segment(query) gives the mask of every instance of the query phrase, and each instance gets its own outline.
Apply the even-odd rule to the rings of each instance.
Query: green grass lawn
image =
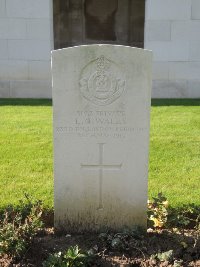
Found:
[[[52,108],[51,101],[47,100],[10,100],[0,100],[0,205],[0,209],[6,206],[10,203],[17,204],[19,200],[23,198],[24,193],[28,193],[36,198],[42,199],[47,207],[53,207],[53,171],[52,148]],[[200,206],[200,100],[152,100],[151,119],[150,161],[149,172],[149,197],[154,196],[161,191],[167,196],[172,206],[176,207],[182,204],[194,203]]]

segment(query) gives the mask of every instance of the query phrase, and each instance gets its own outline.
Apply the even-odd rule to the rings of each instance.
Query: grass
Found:
[[[11,203],[15,205],[23,198],[24,192],[44,201],[46,207],[53,207],[53,171],[52,148],[52,106],[50,100],[34,100],[6,99],[0,101],[0,192],[0,210]],[[152,100],[151,121],[150,158],[149,171],[149,196],[155,196],[160,190],[167,196],[172,206],[175,207],[185,204],[194,203],[200,206],[200,100]]]
[[[184,204],[195,203],[196,205],[200,205],[200,129],[200,100],[156,100],[151,103],[153,104],[151,112],[150,153],[149,182],[149,195],[156,195],[157,191],[162,191],[169,199],[173,206],[177,206]]]
[[[1,123],[0,128],[0,200],[0,208],[6,206],[8,203],[17,204],[19,199],[23,198],[24,193],[27,193],[37,198],[43,199],[46,205],[50,207],[53,205],[53,184],[52,139],[52,109],[51,102],[47,100],[0,100],[0,119]]]

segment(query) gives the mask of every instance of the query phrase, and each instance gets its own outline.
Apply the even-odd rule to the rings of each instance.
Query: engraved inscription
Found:
[[[148,129],[144,127],[138,127],[140,128],[126,126],[121,127],[109,126],[82,126],[62,126],[60,127],[56,127],[56,131],[59,133],[63,133],[75,136],[82,137],[98,138],[100,137],[107,138],[124,139],[127,135],[132,134],[130,135],[136,134],[140,134],[146,130]]]
[[[75,124],[78,125],[125,125],[126,123],[126,116],[124,111],[77,111],[75,120]]]
[[[106,105],[110,104],[120,97],[123,92],[125,88],[125,78],[119,66],[113,62],[107,59],[103,55],[86,65],[83,69],[80,76],[79,84],[81,93],[83,97],[90,101],[94,104],[99,105]]]
[[[103,209],[103,194],[102,190],[103,186],[103,171],[106,170],[120,170],[122,166],[122,163],[117,165],[112,164],[108,165],[107,165],[103,163],[103,159],[104,147],[105,143],[99,143],[99,160],[98,164],[93,164],[95,165],[89,164],[81,164],[81,168],[83,168],[91,170],[98,170],[99,176],[99,204],[98,209]]]
[[[59,125],[55,128],[57,132],[61,133],[65,133],[65,134],[83,138],[106,138],[123,139],[134,134],[136,135],[146,131],[146,127],[142,125],[135,126],[133,127],[127,123],[127,118],[125,110],[121,109],[119,110],[78,110],[75,112],[71,122],[70,122],[65,125]]]

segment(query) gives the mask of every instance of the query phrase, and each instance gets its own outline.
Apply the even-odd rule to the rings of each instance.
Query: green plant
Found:
[[[25,216],[22,212],[16,211],[14,208],[10,207],[4,211],[0,225],[0,257],[6,254],[14,258],[19,258],[26,250],[34,237],[38,231],[38,230],[42,228],[43,224],[41,220],[42,210],[42,204],[40,201],[36,201],[32,204],[28,203],[30,208],[27,212]],[[26,197],[29,202],[30,200],[27,195]]]
[[[189,228],[193,228],[197,230],[200,228],[200,206],[197,206],[193,204],[189,204],[191,205],[182,205],[181,207],[174,209],[176,208],[170,208],[169,211],[168,222],[169,220],[169,225],[173,227],[184,228],[188,227]]]
[[[184,260],[175,260],[174,263],[173,267],[182,267],[183,261]]]
[[[59,253],[50,254],[47,260],[43,263],[43,267],[65,267],[67,266],[65,262],[64,261],[63,256],[61,252],[57,252]]]
[[[148,217],[148,222],[151,226],[151,221],[153,222],[153,226],[161,228],[166,224],[168,215],[168,206],[169,204],[166,197],[161,193],[160,194],[159,192],[157,197],[153,197],[152,200],[148,200],[148,209],[147,213]]]
[[[90,257],[89,253],[81,253],[81,251],[78,246],[78,245],[75,246],[70,248],[64,252],[60,252],[53,254],[51,254],[47,260],[43,263],[43,267],[84,267],[88,266],[90,259],[91,255]]]
[[[161,252],[154,255],[151,255],[151,259],[156,259],[160,261],[166,261],[171,262],[173,258],[173,250],[168,250],[170,251]]]
[[[124,252],[131,253],[132,250],[138,250],[139,244],[141,245],[143,239],[145,234],[145,230],[142,228],[138,226],[137,226],[131,230],[129,229],[124,229],[122,232],[118,233],[102,233],[99,235],[99,239],[103,242],[104,247],[105,247],[110,250],[114,250]]]

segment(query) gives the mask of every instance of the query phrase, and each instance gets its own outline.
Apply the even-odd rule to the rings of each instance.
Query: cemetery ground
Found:
[[[116,234],[104,231],[100,235],[84,233],[83,235],[71,235],[67,233],[62,236],[55,235],[53,227],[53,176],[52,143],[52,104],[50,100],[10,100],[0,100],[0,115],[1,119],[0,134],[0,202],[1,218],[0,241],[1,255],[0,266],[43,266],[43,262],[48,259],[48,254],[66,250],[72,245],[71,251],[51,257],[45,266],[172,266],[200,266],[199,216],[200,206],[200,188],[199,184],[200,170],[200,152],[199,148],[200,136],[200,108],[199,110],[200,100],[153,100],[151,111],[150,155],[149,170],[149,198],[157,196],[161,191],[169,202],[169,208],[167,201],[161,196],[149,204],[149,222],[152,229],[146,234],[139,229],[135,229]],[[27,194],[36,199],[41,199],[43,203],[26,200],[25,204],[19,202]],[[84,257],[77,253],[76,244],[83,250]],[[5,215],[5,211],[10,204],[14,206]],[[45,222],[42,228],[41,221]],[[53,261],[58,263],[53,265]],[[85,261],[85,265],[80,264]]]

